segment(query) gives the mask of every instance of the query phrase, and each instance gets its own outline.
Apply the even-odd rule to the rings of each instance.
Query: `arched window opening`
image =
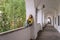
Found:
[[[0,33],[3,32],[14,29],[22,27],[25,21],[26,17],[26,13],[25,4],[25,0],[0,0]]]

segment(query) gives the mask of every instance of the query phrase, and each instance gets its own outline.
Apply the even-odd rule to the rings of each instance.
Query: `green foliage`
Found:
[[[4,32],[10,30],[18,28],[23,26],[24,23],[26,18],[25,19],[26,15],[25,2],[25,0],[0,0],[0,11],[4,12],[0,14],[1,15],[3,16],[0,16],[0,20],[1,18],[0,23],[0,32]]]

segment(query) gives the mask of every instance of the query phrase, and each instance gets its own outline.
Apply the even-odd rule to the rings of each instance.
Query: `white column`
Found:
[[[35,9],[34,0],[25,0],[26,2],[26,21],[31,13],[32,14],[34,19],[34,25],[31,27],[30,32],[31,30],[30,37],[33,39],[35,39],[37,35],[36,32],[36,26],[37,28],[36,23],[36,14]],[[27,31],[28,31],[28,30],[27,29]]]

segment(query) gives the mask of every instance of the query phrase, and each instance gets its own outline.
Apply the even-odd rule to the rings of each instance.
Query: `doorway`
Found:
[[[47,20],[48,24],[51,24],[51,18],[49,16]]]

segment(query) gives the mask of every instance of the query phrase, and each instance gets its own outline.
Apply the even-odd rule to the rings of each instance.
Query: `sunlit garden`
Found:
[[[26,15],[25,2],[25,0],[0,0],[0,33],[3,32],[7,31],[18,28],[23,27],[24,23],[26,18],[25,19]]]

